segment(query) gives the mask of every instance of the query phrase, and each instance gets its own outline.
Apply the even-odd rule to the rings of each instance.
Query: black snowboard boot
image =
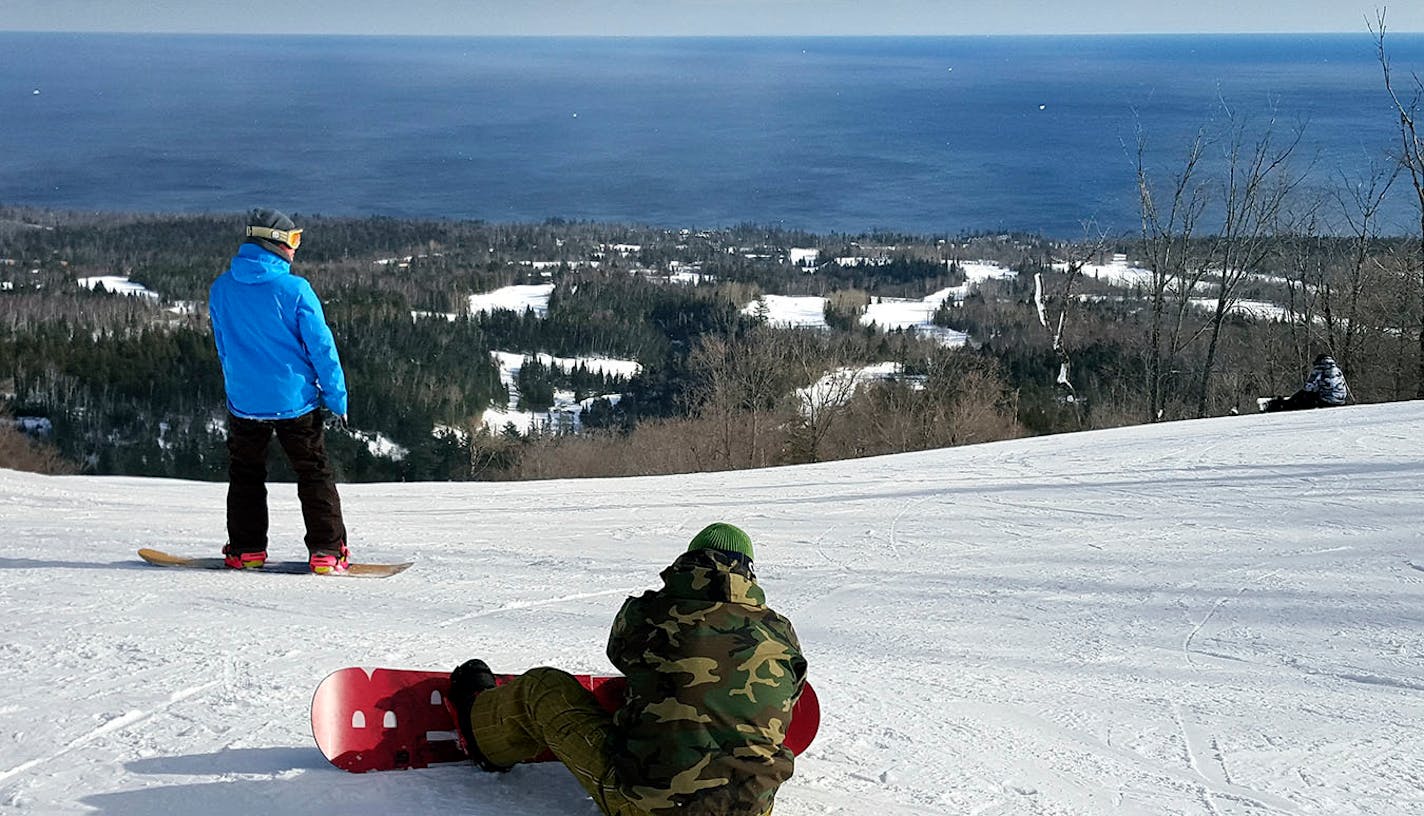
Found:
[[[466,753],[483,770],[491,772],[507,772],[509,767],[496,765],[488,760],[480,751],[474,737],[470,716],[475,697],[480,693],[496,686],[494,675],[486,663],[479,659],[471,659],[457,667],[451,672],[449,698]]]

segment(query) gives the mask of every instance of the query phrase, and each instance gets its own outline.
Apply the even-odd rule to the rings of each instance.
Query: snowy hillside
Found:
[[[445,668],[478,654],[503,671],[548,663],[579,671],[606,672],[605,631],[623,596],[655,584],[657,573],[707,521],[740,523],[757,541],[759,573],[772,605],[796,623],[825,712],[821,733],[778,798],[776,816],[953,814],[1424,815],[1424,402],[1187,422],[774,470],[643,479],[487,484],[344,485],[354,552],[364,560],[415,560],[414,568],[390,580],[164,571],[137,562],[138,546],[214,555],[223,541],[223,485],[121,478],[45,478],[0,469],[0,814],[193,814],[235,816],[323,813],[538,816],[597,812],[559,765],[527,766],[495,778],[462,766],[356,776],[330,768],[310,742],[308,696],[325,673],[347,664]],[[300,556],[300,522],[290,484],[273,488],[274,554]]]

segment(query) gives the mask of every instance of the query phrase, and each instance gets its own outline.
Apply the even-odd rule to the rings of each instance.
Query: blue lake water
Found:
[[[703,227],[753,222],[822,231],[885,228],[928,233],[1021,229],[1074,238],[1087,218],[1112,231],[1134,231],[1139,222],[1133,156],[1139,123],[1161,167],[1179,165],[1184,143],[1201,127],[1224,119],[1224,104],[1257,128],[1275,115],[1280,138],[1303,126],[1296,162],[1321,186],[1366,174],[1396,146],[1395,118],[1369,34],[1331,36],[920,38],[404,38],[29,34],[0,32],[0,203],[84,209],[186,212],[240,211],[259,203],[298,213],[361,214],[527,221],[556,217]],[[1424,35],[1391,35],[1389,46],[1401,82],[1424,69]],[[1412,217],[1401,184],[1388,218],[1403,231]]]

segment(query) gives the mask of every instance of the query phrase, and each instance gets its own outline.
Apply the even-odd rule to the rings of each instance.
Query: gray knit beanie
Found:
[[[250,211],[247,221],[247,226],[263,227],[273,229],[288,231],[296,229],[294,222],[286,215],[278,210],[266,208],[258,208]],[[256,244],[274,253],[283,254],[287,248],[279,242],[264,237],[248,236],[245,242]]]

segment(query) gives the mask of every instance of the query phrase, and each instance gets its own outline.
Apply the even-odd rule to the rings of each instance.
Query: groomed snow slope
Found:
[[[644,589],[701,525],[721,518],[742,525],[756,538],[760,576],[771,603],[797,625],[826,714],[820,735],[778,797],[777,816],[952,814],[1424,815],[1424,403],[1185,422],[784,469],[660,478],[523,483],[344,485],[353,550],[365,560],[416,560],[413,569],[387,580],[167,571],[142,565],[133,554],[141,545],[194,554],[215,554],[223,540],[223,485],[124,478],[45,478],[0,469],[0,813],[271,815],[318,813],[538,816],[597,812],[559,765],[526,766],[493,778],[463,766],[353,776],[326,766],[308,734],[309,693],[326,673],[345,664],[445,668],[478,654],[503,671],[549,663],[582,672],[605,672],[605,631],[623,596]],[[290,484],[273,487],[274,555],[300,556],[301,526]]]

